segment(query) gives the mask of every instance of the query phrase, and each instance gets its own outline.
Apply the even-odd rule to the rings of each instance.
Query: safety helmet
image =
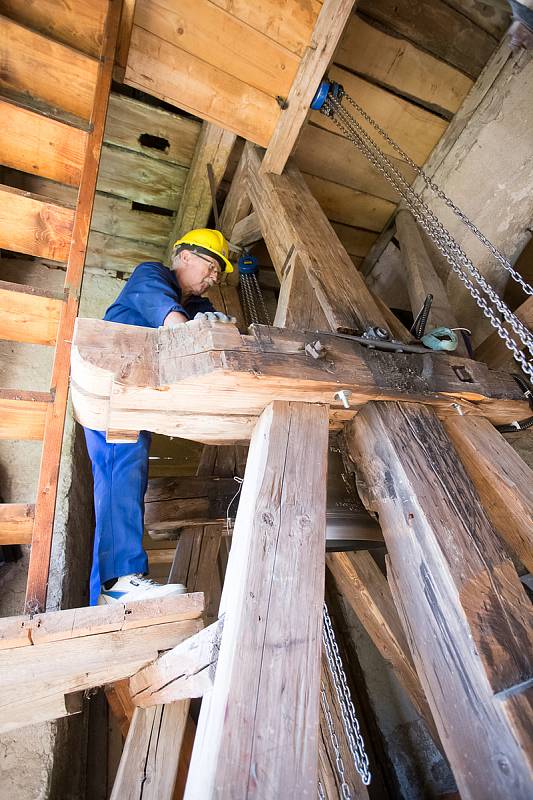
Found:
[[[229,248],[228,243],[222,233],[214,229],[203,228],[191,230],[174,243],[174,248],[182,246],[193,251],[213,256],[217,260],[221,267],[222,271],[229,273],[233,272],[233,266],[229,260]]]

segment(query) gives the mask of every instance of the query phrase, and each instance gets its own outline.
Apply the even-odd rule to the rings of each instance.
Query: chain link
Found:
[[[343,726],[348,744],[354,763],[355,768],[360,775],[364,785],[369,785],[371,781],[371,775],[369,767],[369,762],[350,692],[345,672],[343,667],[328,610],[324,602],[323,613],[323,644],[329,669],[335,688],[341,711]]]
[[[474,235],[478,238],[516,282],[520,284],[526,294],[533,295],[533,287],[529,284],[503,255],[477,227],[467,216],[444,192],[438,185],[434,183],[424,170],[412,160],[409,156],[381,127],[353,98],[345,94],[346,100],[391,146],[403,161],[407,162],[422,179],[438,198],[442,200]]]
[[[430,209],[396,169],[376,143],[360,125],[335,98],[328,97],[324,106],[324,112],[357,147],[365,156],[385,177],[404,200],[416,219],[436,244],[453,270],[464,284],[483,313],[487,317],[533,384],[533,366],[512,337],[466,274],[461,264],[466,266],[531,354],[533,351],[533,338],[527,329],[501,300],[457,243]],[[388,135],[384,133],[385,138],[394,144]],[[371,119],[364,111],[365,118]]]
[[[346,782],[344,762],[343,761],[337,736],[335,732],[333,720],[330,707],[327,698],[324,683],[321,684],[321,704],[330,737],[335,754],[335,763],[341,786],[341,793],[344,800],[353,800],[348,783]],[[321,784],[319,780],[319,788]]]
[[[252,274],[245,274],[240,276],[240,281],[241,297],[244,313],[248,324],[265,324],[270,326],[271,322],[256,275]]]

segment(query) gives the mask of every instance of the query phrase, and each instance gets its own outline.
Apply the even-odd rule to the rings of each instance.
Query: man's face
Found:
[[[183,292],[200,295],[217,282],[221,273],[221,269],[216,259],[205,254],[201,254],[188,250],[182,250],[173,260],[172,267],[175,271],[178,282]]]

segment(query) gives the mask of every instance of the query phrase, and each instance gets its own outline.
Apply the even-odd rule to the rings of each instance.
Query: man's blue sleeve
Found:
[[[148,326],[153,327],[160,327],[169,313],[176,310],[189,318],[190,314],[186,310],[181,303],[179,295],[166,274],[166,268],[161,264],[146,262],[137,267],[128,282],[127,287],[127,296],[123,297],[122,302],[144,317]]]
[[[207,298],[194,295],[189,298],[186,305],[186,310],[191,319],[194,319],[195,313],[202,312],[215,311],[215,309],[211,302]]]

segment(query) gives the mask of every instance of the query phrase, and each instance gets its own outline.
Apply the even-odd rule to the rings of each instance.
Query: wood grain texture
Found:
[[[0,439],[19,440],[42,440],[44,435],[45,418],[51,398],[48,393],[38,392],[21,392],[13,390],[0,390]]]
[[[352,14],[334,55],[334,60],[336,64],[371,80],[407,98],[412,98],[424,105],[450,113],[455,113],[473,84],[472,80],[461,72],[402,38],[390,34],[370,24],[358,15]],[[388,23],[394,25],[394,17]]]
[[[123,83],[130,44],[136,4],[136,0],[123,0],[119,31],[115,56],[115,64],[113,74],[114,80],[120,83]]]
[[[0,99],[0,112],[2,123],[0,130],[0,148],[3,164],[11,168],[34,174],[73,186],[79,185],[87,134],[83,131],[32,111],[19,105]]]
[[[247,463],[240,506],[235,526],[220,611],[224,616],[224,630],[213,690],[203,701],[185,795],[188,800],[221,796],[278,796],[315,797],[317,783],[321,626],[324,580],[324,558],[326,483],[327,419],[326,409],[301,403],[273,404],[263,415],[255,431]]]
[[[304,174],[303,177],[312,194],[318,202],[322,210],[330,222],[336,222],[349,226],[363,228],[377,233],[382,230],[396,208],[393,202],[351,188],[314,175]]]
[[[506,369],[511,372],[516,371],[518,366],[514,358],[497,331],[495,331],[487,337],[475,351],[475,357],[495,369]],[[513,313],[531,330],[533,330],[533,297],[528,297]]]
[[[14,20],[56,40],[95,57],[99,56],[101,50],[107,6],[107,0],[76,0],[75,4],[64,3],[61,7],[61,13],[58,13],[57,0],[41,0],[21,3],[16,0],[0,0],[0,12]]]
[[[353,6],[353,0],[324,0],[314,27],[310,44],[304,53],[286,99],[287,108],[282,111],[271,137],[261,167],[262,172],[281,173],[290,155],[309,112],[310,105],[321,79],[328,66]]]
[[[13,90],[39,99],[84,119],[90,118],[96,84],[98,65],[98,61],[71,48],[54,41],[8,19],[0,16],[0,56],[3,66],[0,78],[0,87],[5,90]],[[68,73],[68,85],[64,80]]]
[[[129,729],[113,788],[109,800],[160,800],[172,798],[178,770],[178,763],[189,710],[189,700],[146,709],[136,708]]]
[[[221,231],[227,239],[231,239],[231,235],[236,224],[250,213],[251,203],[247,193],[246,182],[244,180],[247,168],[247,160],[246,155],[242,154],[233,176],[232,182],[224,203],[220,216],[219,222]]]
[[[125,78],[125,84],[138,88],[206,120],[264,146],[268,143],[280,112],[279,107],[274,97],[257,89],[161,39],[154,34],[134,24]]]
[[[151,242],[142,242],[116,235],[108,235],[95,231],[91,231],[89,238],[88,252],[85,263],[86,267],[127,273],[131,273],[139,263],[148,260],[163,261],[165,254],[164,245]]]
[[[63,301],[57,298],[43,295],[32,287],[0,281],[0,339],[48,345],[55,344],[58,326],[63,305]]]
[[[15,503],[7,504],[2,503],[0,506],[0,545],[11,544],[29,544],[31,541],[34,513],[34,506],[30,504],[19,504]]]
[[[8,250],[58,261],[66,261],[69,252],[74,219],[74,209],[50,202],[44,198],[4,186],[0,186],[0,247]]]
[[[479,495],[485,511],[503,541],[528,570],[533,574],[533,472],[521,457],[496,429],[485,419],[467,420],[458,415],[445,421],[444,426],[463,464]]]
[[[415,404],[367,404],[348,429],[348,447],[369,490],[368,505],[378,513],[392,568],[391,590],[408,627],[406,631],[413,658],[462,797],[480,798],[496,793],[503,798],[527,798],[531,791],[530,736],[520,738],[505,718],[497,698],[508,693],[519,695],[531,679],[531,607],[510,560],[506,559],[473,486],[443,428],[432,411]],[[497,759],[504,759],[509,768],[501,771]]]

